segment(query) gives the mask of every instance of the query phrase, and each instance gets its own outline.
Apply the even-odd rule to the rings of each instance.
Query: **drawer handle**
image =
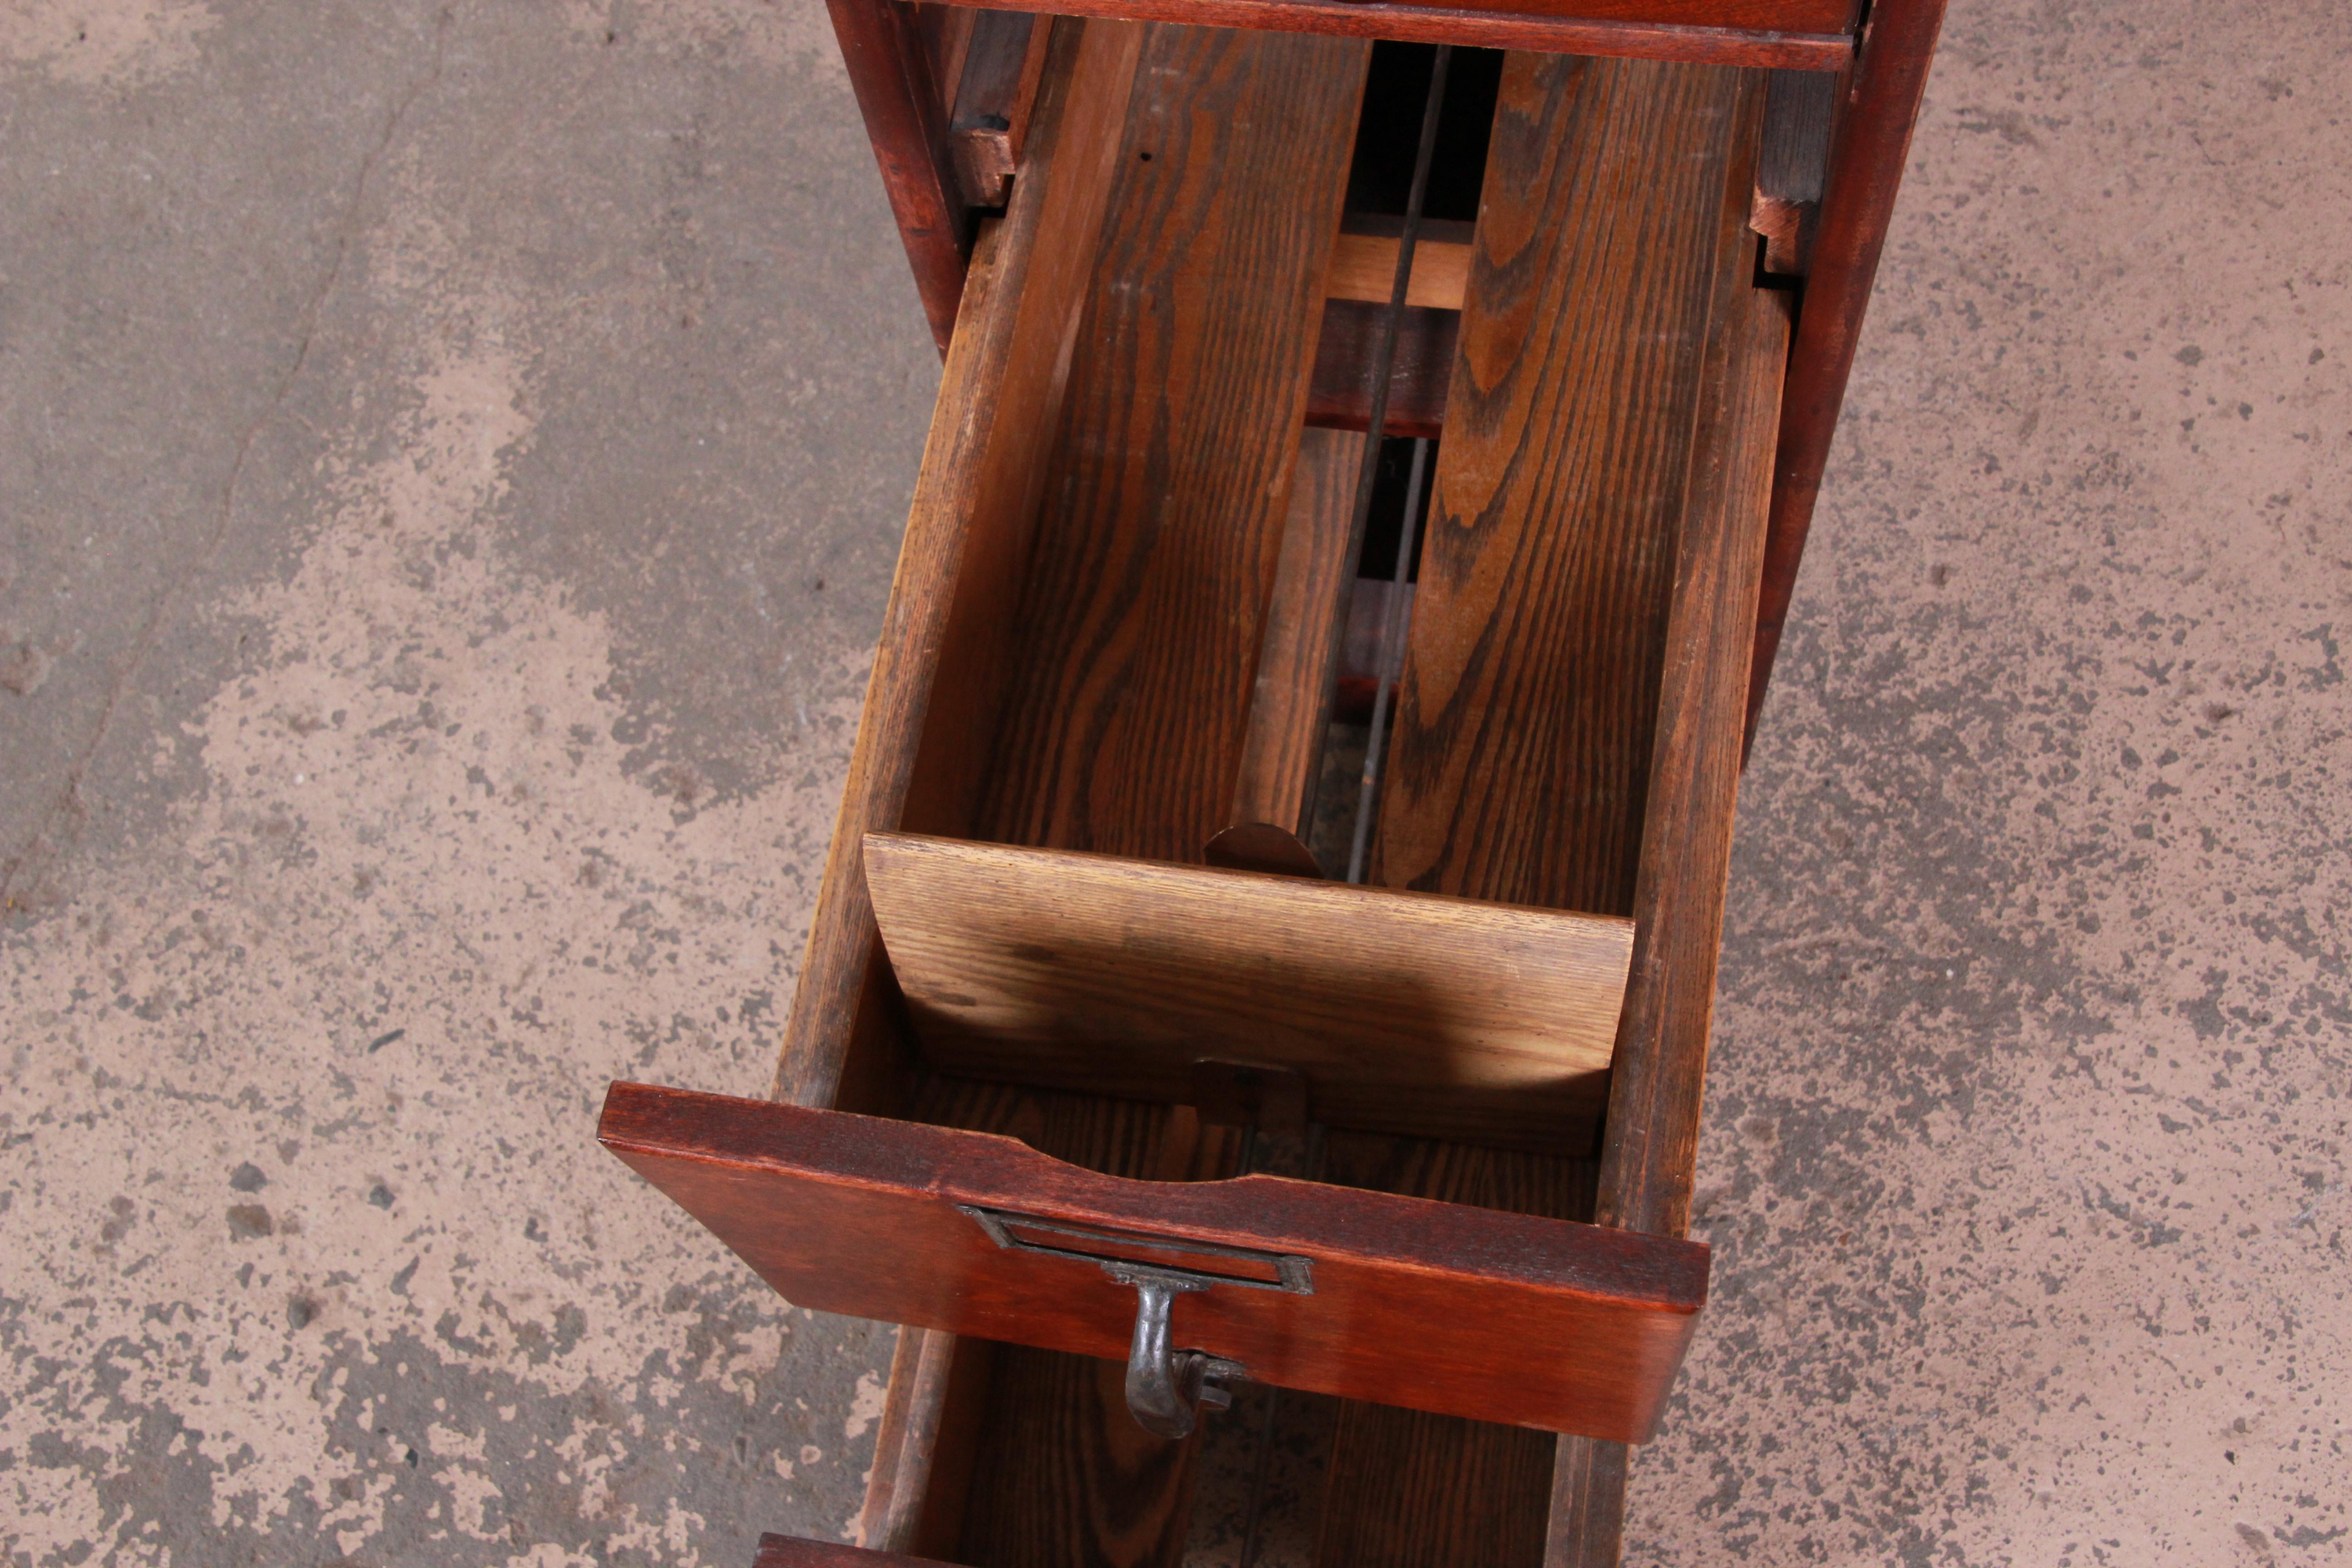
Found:
[[[1196,1425],[1199,1407],[1227,1408],[1231,1398],[1223,1384],[1248,1376],[1244,1365],[1198,1351],[1171,1351],[1170,1320],[1174,1296],[1227,1285],[1312,1295],[1312,1262],[1305,1257],[1202,1242],[1072,1226],[1010,1212],[957,1205],[982,1226],[1000,1247],[1097,1264],[1114,1280],[1137,1289],[1138,1306],[1124,1382],[1129,1412],[1146,1431],[1172,1441],[1188,1436]]]

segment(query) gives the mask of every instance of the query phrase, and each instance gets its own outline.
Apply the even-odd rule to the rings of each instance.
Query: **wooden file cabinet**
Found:
[[[1136,1440],[1118,1375],[1151,1278],[1165,1277],[1158,1326],[1188,1403],[1238,1377],[1339,1396],[1318,1556],[1330,1564],[1614,1562],[1628,1444],[1653,1433],[1706,1292],[1706,1249],[1684,1240],[1742,733],[1774,640],[1939,7],[1883,0],[1857,66],[1849,0],[1538,0],[1467,8],[1282,0],[1088,0],[1086,18],[956,22],[952,9],[832,0],[947,362],[772,1103],[616,1084],[602,1137],[796,1303],[904,1322],[858,1551],[769,1538],[761,1563],[1176,1562],[1192,1485],[1192,1440]],[[1366,888],[1242,870],[1308,834],[1340,658],[1363,447],[1366,284],[1396,246],[1348,196],[1370,33],[1591,52],[1503,55],[1475,222],[1434,226],[1414,274],[1388,428],[1440,438]],[[1776,228],[1758,183],[1769,117],[1818,100],[1781,68],[1832,69],[1841,126],[1827,197]],[[1253,1122],[1317,1128],[1312,1175],[1235,1174]],[[1751,218],[1813,268],[1801,327]]]

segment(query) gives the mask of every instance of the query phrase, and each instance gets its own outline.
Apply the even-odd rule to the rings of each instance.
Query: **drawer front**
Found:
[[[1202,1281],[1173,1298],[1169,1343],[1236,1363],[1260,1382],[1449,1415],[1633,1442],[1650,1436],[1705,1299],[1708,1249],[1696,1243],[1262,1175],[1221,1182],[1165,1184],[1122,1180],[1066,1165],[1004,1137],[619,1082],[609,1090],[599,1134],[605,1146],[696,1216],[787,1299],[800,1306],[1106,1358],[1128,1354],[1139,1292],[1115,1274],[1172,1269]]]

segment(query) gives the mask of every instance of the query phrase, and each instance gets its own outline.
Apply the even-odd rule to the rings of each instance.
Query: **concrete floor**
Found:
[[[0,959],[7,1051],[0,1134],[0,1549],[11,1563],[742,1563],[758,1528],[838,1534],[867,1467],[888,1331],[788,1309],[591,1143],[593,1105],[617,1073],[753,1094],[766,1086],[938,369],[819,9],[809,0],[263,5],[230,0],[16,0],[0,12]],[[2352,1556],[2346,1162],[2352,1114],[2352,804],[2342,640],[2352,637],[2352,15],[2330,0],[2219,11],[2190,0],[1956,0],[1741,822],[1701,1180],[1717,1289],[1666,1435],[1638,1464],[1629,1562],[2320,1564]]]

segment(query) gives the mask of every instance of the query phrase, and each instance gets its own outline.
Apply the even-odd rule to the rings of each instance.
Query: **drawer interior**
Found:
[[[1609,1210],[1599,1152],[1607,1117],[1643,1116],[1642,1084],[1702,1061],[1731,795],[1712,781],[1738,738],[1720,692],[1743,682],[1753,586],[1789,323],[1784,298],[1759,288],[1749,214],[1765,73],[1711,65],[1459,51],[1454,145],[1433,195],[1391,378],[1391,436],[1432,437],[1416,492],[1402,446],[1371,452],[1394,522],[1359,527],[1371,347],[1397,249],[1395,119],[1427,57],[1341,37],[1056,20],[1018,174],[976,247],[779,1079],[780,1098],[867,1128],[867,1143],[939,1150],[942,1171],[1013,1154],[950,1135],[1005,1136],[1082,1175],[1179,1210],[1267,1182],[1332,1217],[1375,1200],[1455,1205],[1464,1235],[1509,1234],[1563,1258]],[[959,1306],[830,1295],[815,1252],[769,1275],[796,1301],[908,1321],[868,1510],[868,1542],[967,1563],[1173,1563],[1184,1554],[1200,1442],[1143,1439],[1127,1418],[1112,1344],[994,1327]],[[1453,1403],[1293,1367],[1279,1332],[1215,1330],[1327,1400],[1318,1562],[1533,1563],[1541,1558],[1556,1431],[1638,1438],[1647,1415],[1531,1409],[1486,1358]],[[1343,886],[1362,668],[1349,633],[1394,605],[1405,636],[1360,888]],[[1263,1073],[1276,1091],[1234,1114],[1234,1071]],[[726,1236],[717,1198],[740,1172],[688,1204]],[[1660,1131],[1661,1159],[1689,1161],[1679,1127]],[[965,1225],[957,1257],[993,1264]],[[1391,580],[1363,578],[1386,540]]]

